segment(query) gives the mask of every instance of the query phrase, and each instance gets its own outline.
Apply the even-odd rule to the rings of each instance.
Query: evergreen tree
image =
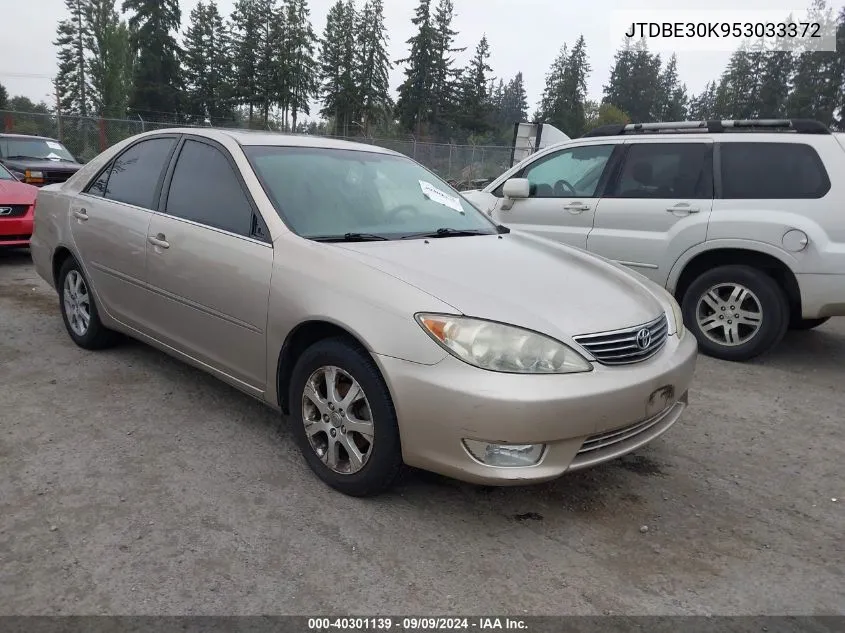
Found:
[[[569,57],[568,46],[564,43],[559,52],[546,76],[546,80],[538,111],[535,116],[536,122],[551,122],[556,116],[556,112],[560,109],[559,102],[561,98],[563,80]]]
[[[836,106],[837,115],[836,126],[839,131],[845,131],[845,6],[840,11],[837,20],[836,35],[837,63],[835,67],[835,71],[840,80],[838,95]]]
[[[680,121],[686,118],[688,99],[686,87],[678,81],[677,58],[673,53],[659,77],[659,89],[654,113],[657,121]]]
[[[62,110],[66,112],[87,116],[90,110],[90,82],[87,72],[88,65],[85,52],[85,43],[89,36],[86,18],[89,4],[88,0],[64,0],[69,16],[58,23],[57,38],[54,43],[58,48],[58,73],[55,79],[55,85]]]
[[[841,101],[842,81],[841,58],[842,53],[822,51],[817,50],[817,46],[811,42],[800,53],[796,62],[793,88],[788,99],[789,117],[817,119],[827,126],[833,124],[837,106]],[[834,22],[832,11],[827,7],[825,0],[815,0],[809,12],[809,21],[831,26]]]
[[[455,66],[455,54],[465,52],[465,48],[455,46],[456,31],[451,27],[455,16],[453,0],[439,0],[433,19],[434,29],[433,73],[431,89],[431,120],[437,132],[442,134],[452,132],[455,125],[459,109],[460,94],[463,81],[461,70]]]
[[[543,121],[550,123],[572,137],[582,135],[586,125],[586,81],[591,69],[587,58],[585,40],[581,35],[570,52],[564,45],[547,76],[546,87],[543,94],[539,113]]]
[[[490,129],[490,96],[488,92],[488,76],[492,69],[489,65],[490,47],[485,34],[477,45],[475,53],[465,72],[461,89],[461,109],[459,119],[461,127],[475,134],[482,134]]]
[[[347,135],[356,122],[359,100],[356,82],[355,36],[354,29],[356,23],[354,6],[351,0],[338,0],[329,10],[321,45],[320,62],[321,93],[323,100],[322,116],[334,121],[334,133]]]
[[[286,69],[285,80],[280,84],[283,88],[281,102],[285,115],[285,124],[287,127],[287,114],[290,113],[292,118],[292,129],[297,130],[298,113],[310,115],[310,101],[318,92],[317,66],[315,51],[317,40],[310,19],[310,11],[306,0],[287,0],[285,7],[286,18],[284,22],[287,30],[284,51],[287,59],[280,60],[280,66]],[[381,0],[377,0],[380,6]]]
[[[583,134],[586,123],[585,111],[586,93],[586,81],[591,69],[587,56],[585,38],[581,35],[573,47],[566,64],[561,87],[561,98],[558,103],[559,109],[556,113],[556,121],[559,127],[572,138]]]
[[[284,83],[279,71],[280,66],[278,58],[279,43],[273,39],[279,31],[286,32],[287,28],[284,12],[280,11],[275,0],[254,0],[254,6],[258,19],[257,48],[252,52],[255,56],[256,72],[254,99],[261,109],[264,127],[267,128],[270,120],[270,111],[272,104],[282,101],[284,92]]]
[[[645,41],[642,40],[632,45],[626,41],[625,46],[616,53],[609,83],[604,87],[603,103],[610,103],[629,115],[634,122],[647,122],[654,121],[658,118],[661,65],[660,55],[653,55],[648,51]]]
[[[236,0],[229,25],[233,67],[234,83],[233,97],[236,103],[248,108],[248,126],[252,125],[255,107],[258,102],[259,84],[260,79],[258,66],[259,52],[261,45],[261,26],[263,21],[258,0]]]
[[[131,46],[128,25],[120,18],[116,8],[116,0],[90,0],[85,16],[87,34],[85,45],[90,54],[88,70],[91,84],[91,99],[94,112],[101,116],[119,118],[126,116],[129,94],[132,87],[134,57]]]
[[[761,75],[764,62],[763,53],[750,51],[746,46],[732,54],[726,69],[723,73],[716,91],[715,108],[717,115],[723,118],[734,119],[745,119],[758,117],[761,109]]]
[[[787,116],[787,106],[794,66],[794,57],[792,53],[787,51],[771,51],[764,54],[759,89],[759,96],[760,116],[767,118],[781,118]]]
[[[437,70],[433,65],[439,45],[442,49],[442,42],[437,42],[440,37],[432,24],[431,0],[420,0],[412,22],[419,31],[407,41],[410,49],[409,56],[398,63],[408,64],[405,70],[405,80],[398,89],[397,112],[400,123],[403,128],[414,131],[419,137],[424,127],[433,118],[433,86]]]
[[[4,109],[7,107],[8,95],[7,89],[0,82],[0,109]]]
[[[690,100],[688,115],[691,120],[700,121],[711,120],[721,116],[717,113],[716,100],[717,86],[715,81],[710,81],[705,87],[701,94],[697,95]]]
[[[157,116],[163,113],[176,113],[181,110],[182,86],[180,63],[180,50],[173,34],[180,29],[181,13],[178,0],[124,0],[122,9],[133,13],[129,20],[133,47],[137,52],[130,105],[137,113]]]
[[[229,37],[215,0],[211,0],[206,4],[200,0],[190,15],[190,24],[185,34],[183,66],[185,75],[187,108],[189,112],[201,120],[208,118],[212,123],[233,120],[231,85],[232,68]]]
[[[393,104],[390,95],[389,75],[392,65],[386,50],[388,40],[384,19],[383,0],[367,0],[362,9],[358,31],[357,49],[359,54],[357,78],[360,94],[361,115],[365,132],[369,134],[370,126],[388,120]]]

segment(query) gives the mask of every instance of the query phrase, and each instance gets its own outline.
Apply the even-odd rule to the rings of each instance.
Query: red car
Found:
[[[38,188],[18,181],[4,166],[0,165],[0,247],[24,247],[29,245],[33,228],[34,208]]]

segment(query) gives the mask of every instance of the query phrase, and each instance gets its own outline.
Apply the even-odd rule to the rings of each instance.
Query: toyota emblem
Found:
[[[647,328],[642,328],[637,334],[636,339],[637,345],[639,349],[643,350],[647,349],[650,345],[651,341],[651,331]]]

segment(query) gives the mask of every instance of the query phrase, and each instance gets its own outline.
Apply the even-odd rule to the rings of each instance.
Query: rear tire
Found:
[[[682,309],[685,323],[698,340],[700,350],[707,355],[720,359],[740,362],[749,360],[770,350],[781,341],[789,324],[789,308],[786,296],[774,279],[758,269],[742,265],[728,265],[715,268],[702,274],[689,286],[682,300]]]
[[[70,257],[63,263],[58,276],[58,287],[60,307],[64,323],[70,338],[80,347],[87,350],[98,350],[113,346],[119,339],[119,334],[106,328],[101,322],[90,284],[76,260]]]
[[[789,329],[797,331],[805,331],[813,329],[820,326],[829,321],[830,317],[823,317],[825,318],[807,319],[794,319],[790,324]]]
[[[375,496],[390,488],[399,474],[403,465],[399,430],[394,406],[386,384],[372,358],[366,351],[344,338],[332,338],[319,341],[304,351],[296,363],[291,376],[289,395],[290,422],[305,460],[318,477],[330,486],[347,495],[358,497]]]

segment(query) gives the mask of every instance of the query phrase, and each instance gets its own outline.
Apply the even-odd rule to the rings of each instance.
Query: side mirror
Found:
[[[515,200],[520,199],[527,199],[530,195],[530,185],[528,180],[523,178],[511,178],[504,183],[503,190],[504,199],[501,209],[506,210],[511,209]]]

